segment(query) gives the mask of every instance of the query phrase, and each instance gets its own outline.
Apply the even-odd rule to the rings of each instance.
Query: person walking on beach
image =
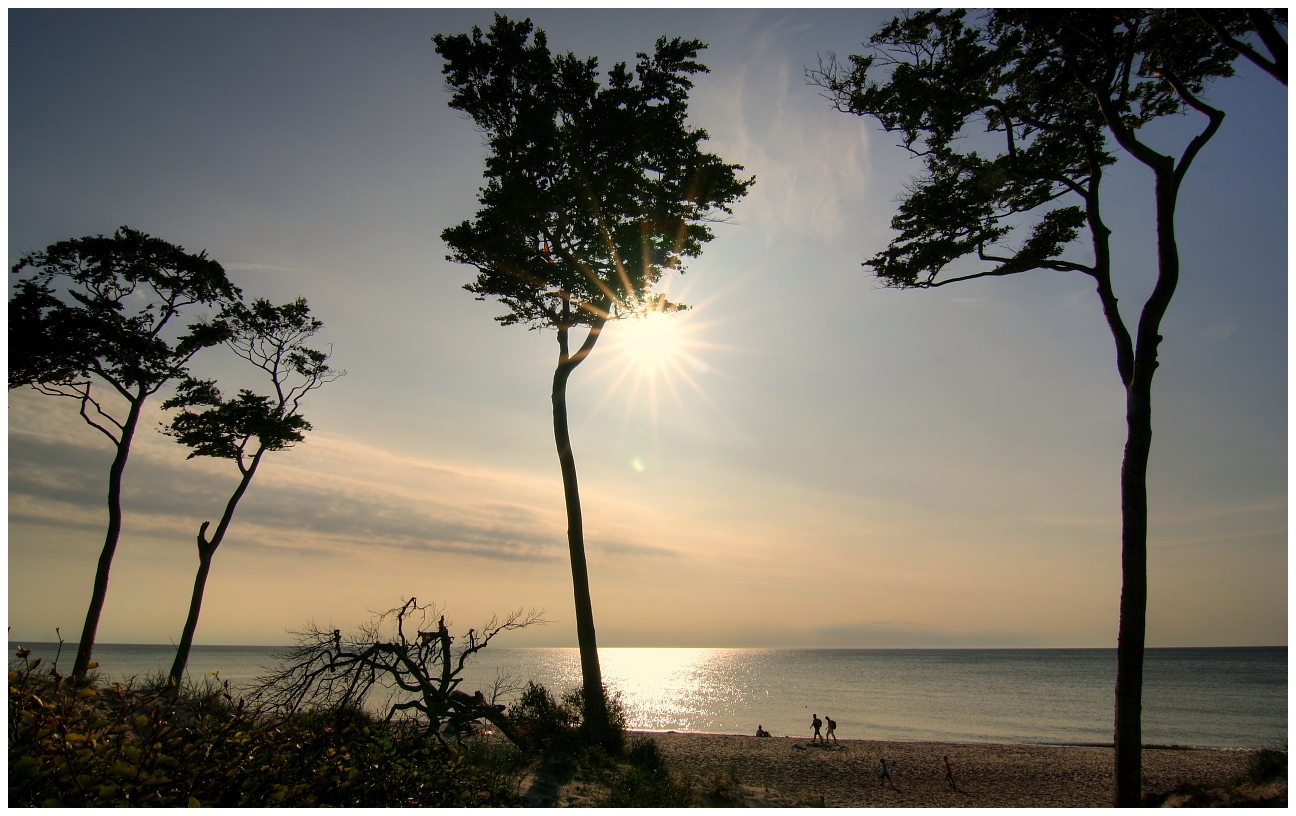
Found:
[[[824,738],[824,742],[827,743],[827,736],[832,736],[835,743],[839,741],[835,734],[835,730],[836,724],[834,720],[826,714],[825,718],[827,725],[827,729]]]
[[[952,770],[947,755],[943,755],[942,759],[945,776],[945,779],[949,788],[957,790],[957,787],[952,774]]]
[[[821,734],[821,728],[823,724],[816,714],[812,714],[812,726],[813,730],[812,743],[818,740],[824,739]]]
[[[887,763],[884,757],[880,758],[881,765],[880,777],[880,784],[884,786],[889,783],[894,790],[894,783],[891,777]]]

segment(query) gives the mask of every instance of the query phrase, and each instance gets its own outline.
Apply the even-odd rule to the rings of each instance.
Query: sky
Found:
[[[709,149],[757,177],[750,193],[668,292],[694,307],[663,328],[664,365],[636,351],[633,326],[613,325],[569,383],[568,404],[584,514],[594,614],[600,646],[819,647],[1115,647],[1120,583],[1119,473],[1126,426],[1113,344],[1088,277],[1044,271],[917,292],[883,289],[860,264],[887,244],[897,199],[920,167],[873,121],[836,112],[804,78],[821,56],[850,54],[894,14],[883,11],[529,11],[554,50],[624,62],[665,34],[709,43],[690,101],[690,123],[710,133]],[[9,11],[9,262],[56,241],[130,226],[217,259],[247,297],[307,298],[344,377],[312,394],[303,409],[315,429],[299,447],[268,455],[215,559],[197,632],[198,644],[284,644],[308,622],[347,629],[411,596],[443,605],[462,629],[517,608],[544,610],[548,625],[509,634],[501,646],[576,645],[562,490],[548,398],[558,348],[553,333],[495,324],[503,309],[461,289],[475,270],[446,261],[440,231],[474,214],[486,148],[470,120],[450,109],[431,35],[490,25],[490,11]],[[1237,77],[1214,84],[1207,95],[1228,117],[1184,179],[1177,219],[1183,277],[1163,325],[1149,472],[1149,647],[1287,644],[1287,109],[1285,88],[1242,63]],[[9,392],[8,615],[11,641],[77,638],[103,537],[110,444],[77,418],[75,403],[23,389]],[[125,523],[99,631],[100,642],[169,643],[179,638],[197,565],[194,537],[202,520],[216,520],[238,478],[231,462],[196,458],[154,429],[166,417],[153,399],[125,471]],[[1151,172],[1124,156],[1106,179],[1105,217],[1114,230],[1114,285],[1131,325],[1155,278]],[[211,348],[194,359],[193,373],[232,386],[258,384],[230,352]],[[1163,152],[1182,150],[1198,121],[1182,116],[1148,135]]]

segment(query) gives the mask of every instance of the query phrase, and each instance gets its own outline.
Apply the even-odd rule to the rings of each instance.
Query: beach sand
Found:
[[[831,807],[1012,807],[1043,806],[1110,807],[1113,775],[1112,748],[846,740],[826,746],[803,738],[671,733],[653,733],[672,771],[693,776],[704,789],[726,787],[734,798],[751,807],[822,803]],[[1144,749],[1144,791],[1164,791],[1183,783],[1205,784],[1241,775],[1246,771],[1249,752],[1223,749],[1173,749]],[[895,787],[879,785],[879,757],[886,758]],[[946,784],[940,757],[948,755],[958,790],[951,790]]]

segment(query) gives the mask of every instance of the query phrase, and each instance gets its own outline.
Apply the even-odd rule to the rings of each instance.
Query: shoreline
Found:
[[[1018,747],[1093,748],[1114,749],[1114,743],[1080,742],[1011,742],[988,740],[983,741],[973,740],[960,741],[919,739],[883,739],[871,740],[856,738],[842,738],[841,742],[899,743],[918,745],[965,745],[969,746],[998,745]],[[1216,751],[1249,753],[1263,749],[1270,746],[1243,747],[1183,744],[1157,744],[1147,743],[1141,747],[1146,751],[1172,750],[1177,751]],[[650,729],[627,727],[626,734],[655,736],[664,735],[732,737],[749,737],[753,739],[763,739],[748,733]],[[810,740],[810,736],[788,735],[768,737],[768,739]]]
[[[751,806],[803,804],[854,807],[882,806],[895,807],[1110,807],[1114,760],[1112,747],[844,739],[832,744],[812,743],[805,737],[767,737],[655,731],[632,731],[655,739],[671,770],[691,776],[706,789],[727,789]],[[1144,792],[1163,792],[1183,784],[1208,785],[1244,774],[1253,749],[1190,748],[1158,748],[1144,753]],[[948,756],[957,787],[950,789],[944,777],[942,756]],[[880,758],[885,757],[894,783],[888,786],[879,780]]]

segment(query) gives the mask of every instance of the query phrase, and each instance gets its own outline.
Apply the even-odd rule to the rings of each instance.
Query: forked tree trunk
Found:
[[[231,521],[238,503],[254,476],[265,449],[260,447],[253,457],[238,486],[227,503],[225,511],[211,540],[207,540],[205,536],[210,522],[203,522],[197,537],[200,564],[196,576],[188,614],[176,655],[169,676],[169,682],[172,689],[178,690],[185,670],[195,634],[210,567],[215,552],[220,545]]]
[[[1127,442],[1122,469],[1122,586],[1118,642],[1114,740],[1115,756],[1114,804],[1119,807],[1133,807],[1141,804],[1141,700],[1146,629],[1147,581],[1147,468],[1152,436],[1151,386],[1158,363],[1159,327],[1178,282],[1180,266],[1174,227],[1178,177],[1172,160],[1152,164],[1156,177],[1158,281],[1140,316],[1132,376],[1127,391]]]
[[[555,440],[562,474],[568,523],[568,536],[574,595],[578,642],[582,672],[585,724],[591,738],[598,744],[610,745],[614,740],[601,675],[583,539],[583,523],[575,463],[568,428],[565,392],[570,373],[585,357],[581,354],[574,360],[568,360],[566,328],[559,327],[561,355],[553,380],[552,399]],[[582,351],[586,355],[593,342],[587,339]]]
[[[99,558],[89,606],[79,642],[73,670],[73,678],[83,679],[90,665],[98,626],[105,601],[111,566],[119,539],[122,525],[121,492],[123,476],[135,430],[137,426],[145,396],[141,394],[131,400],[130,408],[117,443],[117,450],[110,470],[108,490],[108,508],[109,520],[104,545]]]

